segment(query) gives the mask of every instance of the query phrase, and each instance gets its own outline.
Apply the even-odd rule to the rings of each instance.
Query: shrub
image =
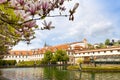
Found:
[[[16,60],[0,60],[0,66],[11,65],[15,65],[17,63]]]
[[[79,66],[68,66],[67,69],[70,70],[79,70]]]
[[[16,66],[22,66],[20,67],[24,66],[22,67],[27,66],[25,67],[30,66],[34,66],[35,62],[36,61],[23,61],[18,63],[17,62]]]

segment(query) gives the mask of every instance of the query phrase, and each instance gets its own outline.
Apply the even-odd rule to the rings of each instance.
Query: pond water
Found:
[[[91,73],[76,71],[71,71],[65,70],[65,67],[37,67],[35,68],[10,68],[0,69],[0,80],[120,80],[120,74],[119,72],[113,73],[109,72],[105,73]]]

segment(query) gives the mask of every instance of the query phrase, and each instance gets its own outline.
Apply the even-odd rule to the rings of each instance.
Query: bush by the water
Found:
[[[16,66],[23,67],[35,66],[39,66],[41,63],[41,61],[39,60],[35,61],[23,61],[16,64]]]
[[[79,66],[68,66],[67,69],[70,70],[79,70]]]
[[[0,60],[0,66],[4,66],[11,65],[15,65],[16,64],[16,60]]]
[[[116,65],[118,66],[99,66],[95,67],[91,66],[84,66],[82,67],[82,71],[96,71],[94,72],[99,71],[120,71],[120,66]],[[72,66],[68,66],[67,69],[70,70],[79,70],[79,66],[71,65]]]

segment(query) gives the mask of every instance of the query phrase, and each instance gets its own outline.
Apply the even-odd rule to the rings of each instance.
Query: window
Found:
[[[67,54],[70,55],[70,53]]]
[[[114,50],[110,50],[111,54],[113,51]]]

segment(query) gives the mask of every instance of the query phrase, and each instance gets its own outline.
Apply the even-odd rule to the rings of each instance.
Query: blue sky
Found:
[[[35,31],[36,33],[36,38],[33,40],[32,40],[30,45],[26,45],[26,43],[25,42],[21,42],[17,45],[13,47],[13,50],[27,50],[31,49],[42,48],[45,42],[49,45],[54,45],[67,43],[71,42],[80,41],[84,39],[85,37],[88,41],[88,42],[93,44],[96,43],[104,42],[107,38],[111,39],[115,39],[116,40],[120,39],[120,30],[119,32],[120,26],[120,0],[73,0],[69,3],[65,3],[65,4],[68,8],[72,8],[74,3],[79,2],[80,5],[75,14],[75,20],[73,21],[69,21],[68,18],[63,18],[65,17],[59,18],[47,18],[46,17],[47,21],[52,21],[54,26],[55,26],[55,29],[49,31],[49,30],[42,31],[40,30]],[[37,21],[37,23],[39,26],[43,26],[41,24],[41,21]],[[53,12],[56,13],[58,12]],[[69,4],[71,5],[68,5]]]

